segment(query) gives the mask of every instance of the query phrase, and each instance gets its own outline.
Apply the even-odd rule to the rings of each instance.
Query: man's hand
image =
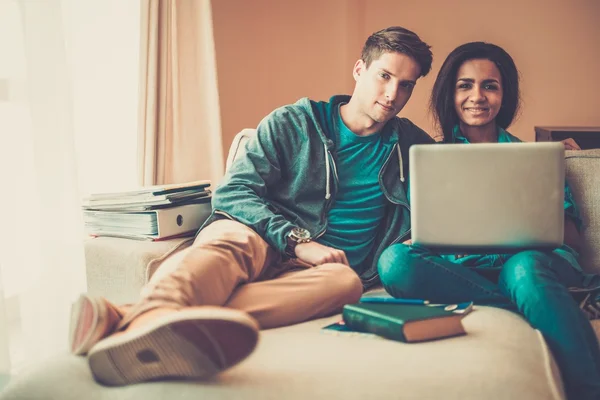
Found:
[[[571,138],[568,138],[561,141],[563,144],[565,148],[565,150],[581,150],[580,146]]]
[[[301,243],[296,245],[295,250],[296,257],[301,260],[310,264],[317,265],[328,263],[339,263],[350,266],[350,265],[344,251],[336,249],[311,241],[307,243]]]

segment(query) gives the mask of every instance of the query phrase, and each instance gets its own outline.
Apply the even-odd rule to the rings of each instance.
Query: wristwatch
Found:
[[[285,250],[286,255],[292,258],[296,258],[295,249],[298,244],[303,243],[307,243],[311,241],[311,236],[309,231],[305,229],[296,227],[289,232],[287,236],[287,244]]]

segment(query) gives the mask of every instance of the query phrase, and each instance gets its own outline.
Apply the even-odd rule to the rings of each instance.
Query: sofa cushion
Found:
[[[125,304],[137,301],[142,287],[160,264],[167,256],[188,246],[192,243],[193,237],[173,239],[162,241],[144,241],[110,237],[97,237],[85,241],[84,246],[85,251],[88,294],[102,296],[118,304]]]
[[[226,162],[226,170],[230,168],[231,164],[237,159],[245,154],[246,146],[247,141],[256,135],[256,129],[244,129],[236,135],[231,145],[229,150],[228,155]]]
[[[154,382],[119,388],[102,387],[94,382],[84,358],[67,355],[56,357],[17,376],[10,384],[0,399],[118,400],[123,399],[329,399],[462,399],[564,399],[558,371],[539,332],[534,330],[519,316],[504,310],[485,307],[478,307],[464,318],[464,325],[468,335],[436,341],[408,344],[386,340],[370,335],[325,331],[320,328],[338,320],[339,316],[330,317],[288,327],[262,331],[258,349],[244,362],[208,382]]]
[[[579,207],[583,222],[581,259],[581,263],[584,269],[589,272],[600,273],[600,149],[591,149],[593,150],[573,151],[568,151],[566,155],[566,176],[568,181],[571,186],[576,202]]]

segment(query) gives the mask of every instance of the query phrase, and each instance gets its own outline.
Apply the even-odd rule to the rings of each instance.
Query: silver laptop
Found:
[[[433,144],[412,146],[410,150],[410,188],[412,235],[413,243],[423,245],[444,253],[465,253],[510,252],[526,249],[549,249],[559,247],[563,242],[564,224],[564,147],[562,143],[538,143]]]

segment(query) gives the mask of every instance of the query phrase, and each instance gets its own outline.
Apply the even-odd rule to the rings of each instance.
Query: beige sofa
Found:
[[[84,358],[62,354],[40,365],[33,366],[12,380],[0,399],[63,399],[67,400],[142,399],[368,399],[564,399],[563,386],[556,364],[541,335],[517,315],[503,310],[486,307],[478,307],[464,319],[467,336],[416,344],[407,344],[385,340],[374,336],[323,331],[322,327],[340,319],[336,316],[278,329],[263,331],[257,350],[244,362],[219,376],[206,382],[154,382],[119,388],[103,387],[94,382]],[[86,242],[86,252],[89,291],[119,303],[135,301],[141,287],[169,254],[189,245],[189,240],[182,239],[158,243],[150,243],[111,238],[98,238]],[[600,149],[567,153],[567,174],[585,222],[583,263],[588,271],[600,271]],[[238,154],[251,131],[240,133],[233,144],[229,162]]]

